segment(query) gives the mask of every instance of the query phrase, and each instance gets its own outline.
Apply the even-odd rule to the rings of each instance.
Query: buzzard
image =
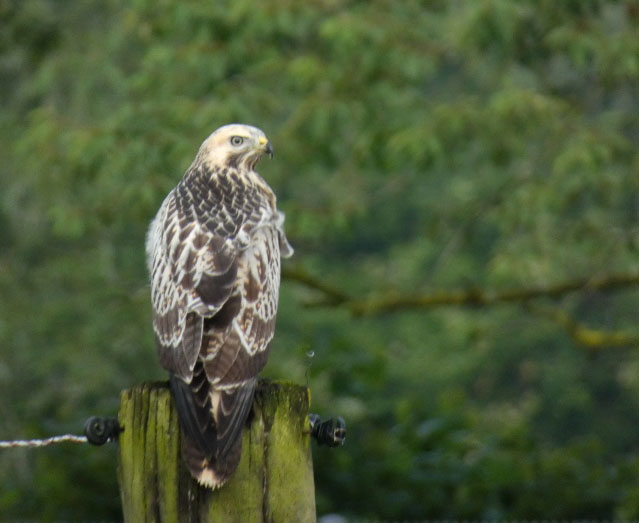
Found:
[[[230,124],[217,129],[203,142],[195,159],[175,188],[169,193],[149,227],[146,242],[147,263],[150,274],[154,332],[161,365],[170,373],[170,385],[182,432],[182,455],[189,470],[199,483],[212,488],[220,487],[233,474],[240,460],[242,428],[250,412],[258,374],[265,365],[274,333],[280,280],[280,258],[292,255],[293,251],[284,234],[284,214],[277,210],[274,192],[254,169],[263,154],[273,155],[272,146],[260,129],[248,125]]]

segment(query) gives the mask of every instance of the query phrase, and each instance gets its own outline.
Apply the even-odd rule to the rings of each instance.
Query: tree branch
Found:
[[[567,313],[565,311],[551,307],[544,307],[536,305],[528,307],[533,313],[551,320],[568,332],[575,342],[581,345],[594,350],[599,350],[614,347],[626,347],[639,346],[639,332],[633,332],[624,330],[610,331],[594,329],[579,323]]]
[[[548,285],[499,289],[487,289],[475,288],[414,294],[403,294],[393,291],[361,298],[352,297],[336,288],[319,280],[300,267],[283,269],[283,278],[293,281],[320,292],[323,296],[322,300],[306,303],[305,306],[318,307],[323,306],[342,307],[347,309],[356,316],[373,316],[408,310],[429,309],[445,306],[464,306],[481,307],[507,303],[524,303],[537,298],[558,298],[570,293],[581,291],[606,291],[639,285],[639,272],[620,273],[576,279]]]
[[[282,269],[282,278],[299,283],[311,289],[319,291],[324,297],[322,304],[328,306],[340,305],[352,299],[345,293],[330,285],[320,281],[302,268],[298,266],[296,267],[284,266]]]

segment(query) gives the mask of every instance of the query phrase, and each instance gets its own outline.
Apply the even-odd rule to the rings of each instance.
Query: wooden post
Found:
[[[257,388],[253,407],[254,417],[244,430],[241,461],[236,472],[226,485],[215,491],[201,487],[191,477],[182,462],[179,444],[180,434],[177,417],[167,383],[149,383],[121,392],[119,422],[125,430],[119,435],[120,459],[118,474],[125,522],[186,522],[190,523],[229,522],[314,522],[316,518],[312,464],[308,428],[309,395],[305,387],[287,383],[262,381]]]

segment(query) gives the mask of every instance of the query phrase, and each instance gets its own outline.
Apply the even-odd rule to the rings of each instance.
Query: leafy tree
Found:
[[[608,518],[639,518],[638,392],[639,173],[639,5],[636,0],[443,2],[439,1],[203,2],[9,0],[0,4],[0,85],[5,103],[0,116],[0,404],[2,438],[35,437],[77,430],[90,414],[116,414],[119,390],[145,380],[163,378],[153,347],[143,248],[147,223],[190,162],[202,140],[216,127],[234,120],[259,125],[275,144],[276,159],[259,166],[277,194],[297,256],[285,268],[278,331],[266,375],[310,382],[316,412],[342,414],[350,425],[347,446],[337,451],[314,449],[318,512],[370,518]],[[59,447],[37,451],[3,451],[0,455],[0,514],[8,518],[95,520],[120,518],[114,450]]]

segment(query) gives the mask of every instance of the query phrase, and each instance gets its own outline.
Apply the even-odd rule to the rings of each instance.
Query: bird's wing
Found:
[[[238,251],[234,241],[209,228],[197,219],[192,209],[177,197],[177,191],[172,191],[163,204],[149,231],[147,243],[151,276],[151,288],[153,312],[153,324],[160,360],[165,369],[187,382],[191,381],[195,364],[202,346],[203,326],[204,318],[213,316],[221,309],[231,294],[236,281]]]
[[[239,181],[232,182],[221,172],[212,186],[209,178],[210,195],[190,195],[179,185],[168,196],[151,226],[147,242],[152,283],[153,321],[161,363],[172,375],[171,384],[182,428],[190,444],[185,451],[193,474],[204,482],[219,484],[224,481],[225,470],[232,472],[234,460],[239,459],[240,433],[250,410],[259,372],[265,365],[269,346],[274,333],[280,278],[281,219],[274,209],[268,194],[254,187],[239,186]],[[191,186],[191,192],[204,189]]]
[[[273,337],[280,279],[280,244],[279,223],[266,197],[258,190],[236,190],[231,200],[238,206],[231,208],[215,202],[225,202],[227,182],[220,176],[211,198],[197,198],[207,202],[205,218],[187,204],[189,194],[181,194],[179,185],[166,199],[150,229],[147,244],[152,284],[153,322],[161,363],[173,375],[172,388],[183,429],[209,459],[215,456],[220,460],[234,450],[251,406],[258,372],[265,366],[270,341]]]
[[[221,455],[229,452],[240,432],[250,408],[257,375],[266,363],[270,343],[274,335],[280,277],[280,261],[279,236],[275,227],[262,227],[253,232],[250,246],[238,256],[236,286],[223,308],[214,316],[204,321],[204,332],[202,358],[204,371],[210,384],[210,410],[216,422],[218,448]]]

